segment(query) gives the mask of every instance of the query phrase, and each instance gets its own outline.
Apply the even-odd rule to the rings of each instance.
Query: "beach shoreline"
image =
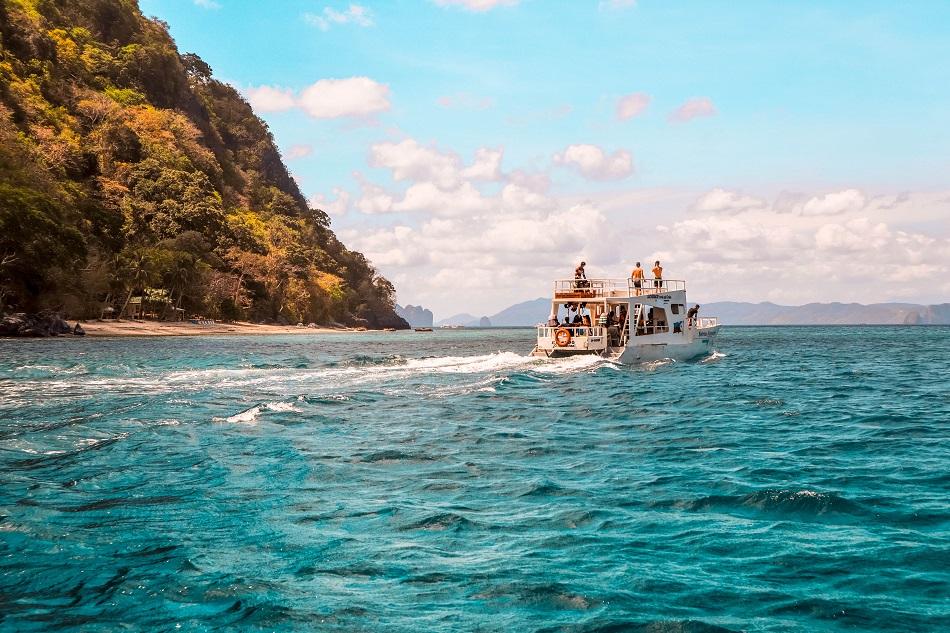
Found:
[[[281,335],[353,333],[363,331],[355,328],[336,328],[323,326],[315,328],[261,324],[246,322],[218,323],[211,325],[200,325],[188,322],[169,322],[126,320],[115,321],[92,321],[80,322],[88,337],[171,337],[221,335]],[[74,337],[68,334],[62,336],[68,338]]]

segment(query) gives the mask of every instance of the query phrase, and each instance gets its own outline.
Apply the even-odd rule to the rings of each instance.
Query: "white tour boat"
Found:
[[[637,363],[668,358],[686,360],[711,353],[719,327],[718,318],[690,316],[686,296],[685,281],[643,279],[639,288],[632,279],[555,280],[550,319],[547,325],[539,325],[533,356],[556,357],[585,354],[595,354],[625,363]],[[576,313],[579,309],[588,316],[591,324],[556,324],[560,307],[566,307]]]

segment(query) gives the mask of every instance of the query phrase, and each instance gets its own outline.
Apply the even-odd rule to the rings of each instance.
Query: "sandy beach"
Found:
[[[159,336],[239,335],[318,334],[356,332],[356,328],[336,328],[322,327],[314,328],[258,324],[246,322],[218,323],[211,325],[199,325],[187,322],[169,322],[126,320],[118,321],[89,321],[80,323],[88,336],[96,337]]]

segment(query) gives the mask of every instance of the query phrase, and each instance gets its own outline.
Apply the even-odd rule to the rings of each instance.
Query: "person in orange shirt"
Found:
[[[631,274],[631,278],[632,278],[636,296],[640,296],[642,291],[642,282],[644,278],[644,272],[641,267],[641,263],[638,261],[636,265]]]
[[[662,277],[663,269],[660,264],[660,260],[657,260],[652,270],[654,277],[654,287],[659,289],[662,285]]]

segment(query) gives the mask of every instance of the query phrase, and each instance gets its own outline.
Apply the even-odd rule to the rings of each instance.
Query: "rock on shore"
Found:
[[[19,313],[4,315],[0,321],[0,336],[29,337],[47,337],[68,334],[83,335],[82,329],[77,322],[77,329],[72,328],[58,313],[51,311],[44,311],[36,314]]]

